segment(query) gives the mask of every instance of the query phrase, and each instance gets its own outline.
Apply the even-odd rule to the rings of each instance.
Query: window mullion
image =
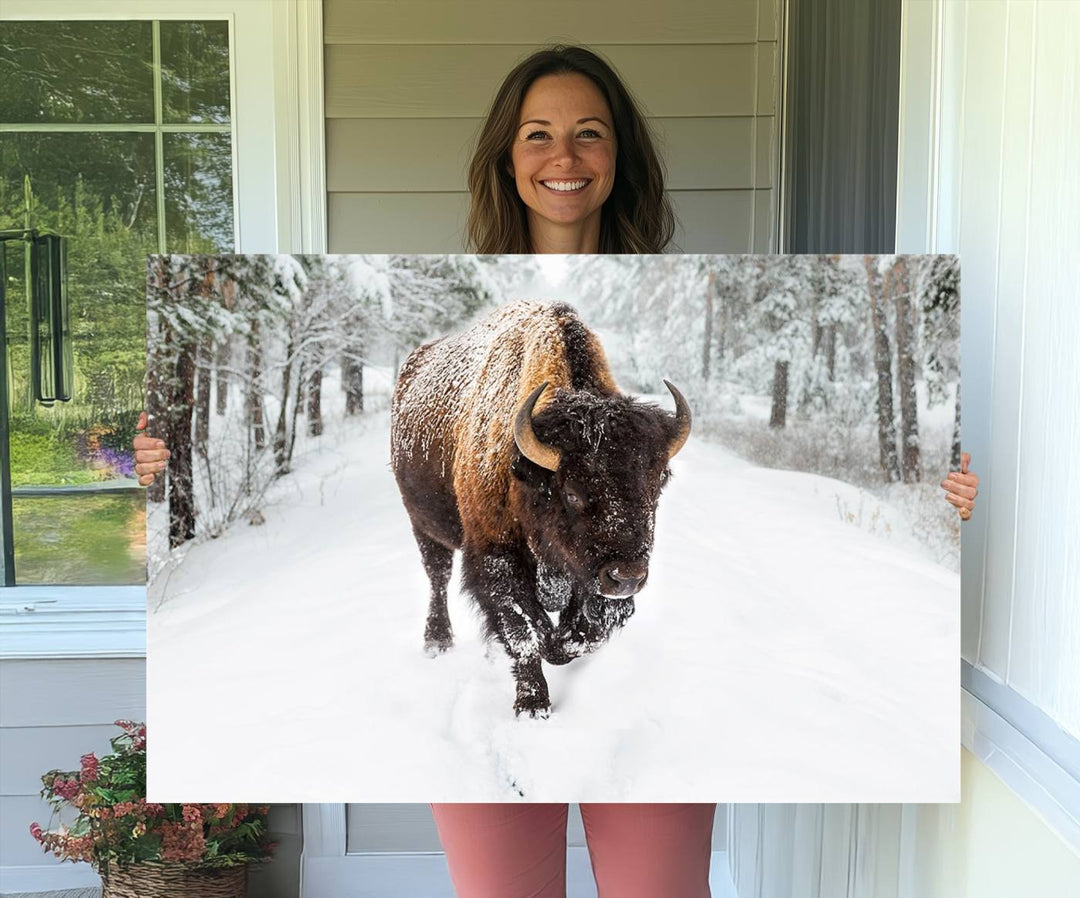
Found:
[[[160,21],[155,19],[152,23],[152,34],[153,48],[152,53],[154,93],[155,138],[156,207],[158,226],[158,251],[163,254],[166,252],[166,232],[164,160],[163,137],[163,105],[161,75],[161,46]]]

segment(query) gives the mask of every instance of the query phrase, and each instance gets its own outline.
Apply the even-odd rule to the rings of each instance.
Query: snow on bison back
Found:
[[[562,664],[599,646],[633,614],[635,594],[646,584],[658,497],[669,474],[668,463],[688,439],[692,415],[682,394],[665,380],[677,407],[674,415],[619,393],[598,340],[569,305],[522,301],[502,306],[468,330],[419,346],[402,365],[392,401],[391,463],[432,588],[424,644],[431,655],[448,649],[453,641],[446,600],[454,549],[463,551],[462,583],[481,609],[489,636],[496,637],[510,655],[516,686],[515,712],[547,717],[551,703],[540,661]],[[561,611],[556,627],[548,611]]]

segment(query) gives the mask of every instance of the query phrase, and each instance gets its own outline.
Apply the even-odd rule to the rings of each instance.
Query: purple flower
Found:
[[[133,451],[127,450],[120,450],[109,447],[101,447],[96,454],[98,463],[109,470],[113,477],[131,478],[135,476]]]

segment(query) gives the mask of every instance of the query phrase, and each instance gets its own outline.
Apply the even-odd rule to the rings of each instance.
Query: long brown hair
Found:
[[[612,115],[617,144],[614,184],[610,195],[602,207],[599,249],[601,253],[662,253],[674,234],[674,216],[663,187],[664,172],[645,119],[633,97],[608,63],[585,47],[560,45],[535,52],[512,69],[499,89],[482,128],[467,176],[471,199],[467,230],[469,249],[481,253],[528,253],[532,252],[525,208],[509,170],[510,151],[524,97],[532,83],[542,76],[554,74],[581,74],[593,81],[604,96]]]

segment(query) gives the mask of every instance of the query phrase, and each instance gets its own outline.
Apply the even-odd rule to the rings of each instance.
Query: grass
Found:
[[[77,496],[13,499],[13,506],[16,576],[20,584],[120,585],[145,583],[145,492],[133,489],[131,496]]]

